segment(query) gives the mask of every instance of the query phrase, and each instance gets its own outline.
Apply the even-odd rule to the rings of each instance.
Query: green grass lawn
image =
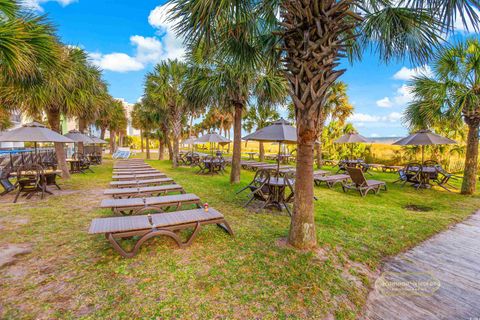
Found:
[[[196,194],[225,215],[236,235],[231,237],[215,226],[204,227],[191,247],[179,250],[170,239],[162,238],[149,240],[134,259],[124,259],[114,252],[104,237],[87,235],[91,218],[112,216],[111,211],[98,209],[102,193],[110,181],[112,161],[107,161],[104,165],[94,168],[95,173],[73,175],[71,180],[62,182],[63,191],[42,201],[23,200],[18,204],[11,204],[12,196],[0,198],[0,247],[10,244],[32,244],[32,253],[17,257],[16,263],[0,268],[0,319],[50,319],[54,318],[125,319],[141,318],[176,319],[248,319],[252,318],[275,319],[298,318],[313,319],[331,317],[338,319],[356,319],[361,312],[375,275],[383,259],[407,249],[468,216],[480,207],[480,196],[466,197],[436,189],[417,191],[412,188],[391,184],[398,176],[394,174],[374,173],[373,179],[388,181],[389,192],[362,198],[355,192],[344,194],[339,186],[331,190],[324,186],[315,188],[316,197],[315,211],[319,248],[317,252],[300,252],[281,245],[288,232],[290,217],[275,211],[256,212],[251,208],[242,208],[247,193],[236,196],[235,192],[251,180],[254,173],[242,170],[242,184],[237,186],[230,186],[228,174],[216,176],[198,176],[195,169],[183,167],[173,170],[167,161],[148,161],[151,165],[166,173],[189,192]],[[433,208],[428,212],[409,211],[403,208],[410,203]]]

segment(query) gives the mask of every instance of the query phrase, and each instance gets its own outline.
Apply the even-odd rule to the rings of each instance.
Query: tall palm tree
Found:
[[[248,64],[253,53],[240,45],[252,39],[251,35],[262,35],[265,56],[280,45],[286,76],[290,86],[290,94],[295,107],[298,138],[294,210],[287,242],[298,248],[309,248],[317,246],[313,205],[313,158],[314,144],[319,134],[318,127],[330,86],[346,71],[337,68],[342,57],[349,55],[353,58],[361,56],[362,51],[369,48],[379,53],[381,61],[387,62],[394,58],[408,57],[415,62],[425,62],[432,52],[431,48],[439,43],[440,35],[452,30],[456,16],[467,17],[474,21],[479,20],[473,8],[479,7],[478,1],[452,0],[312,0],[257,1],[247,0],[233,1],[191,0],[173,0],[173,18],[177,21],[176,30],[183,35],[188,43],[205,42],[209,49],[227,53]],[[266,31],[272,31],[269,38]]]
[[[117,148],[117,135],[121,130],[126,130],[128,122],[125,110],[121,101],[117,100],[113,100],[111,104],[110,103],[109,114],[108,128],[110,135],[110,153],[113,154]]]
[[[417,77],[411,82],[414,99],[405,112],[405,119],[413,128],[426,127],[432,128],[441,124],[451,128],[454,124],[461,127],[462,117],[468,129],[466,144],[465,168],[461,192],[463,194],[473,194],[476,190],[478,159],[480,117],[480,41],[476,39],[471,39],[452,45],[447,45],[435,54],[432,65],[433,75],[429,76],[425,75]]]
[[[185,83],[187,79],[188,68],[186,63],[175,60],[169,60],[157,64],[152,72],[148,73],[145,82],[145,95],[158,106],[164,110],[168,114],[170,127],[172,134],[173,142],[172,149],[170,153],[172,157],[172,165],[175,169],[179,164],[179,146],[182,130],[182,123],[190,106],[185,96],[184,89]]]
[[[41,73],[34,82],[22,85],[11,82],[0,83],[0,100],[13,109],[17,109],[26,114],[34,117],[42,114],[46,114],[49,126],[54,131],[61,132],[60,123],[61,114],[68,117],[84,114],[94,105],[95,98],[106,94],[103,86],[99,85],[98,71],[89,65],[86,53],[78,48],[63,46],[56,66],[41,66]],[[69,173],[66,161],[65,151],[62,143],[55,143],[57,159],[63,177],[68,178]]]

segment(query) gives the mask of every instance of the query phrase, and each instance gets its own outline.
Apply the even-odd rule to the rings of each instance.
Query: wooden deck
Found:
[[[384,265],[381,276],[376,281],[374,290],[370,293],[364,317],[369,320],[384,319],[423,319],[480,319],[480,212],[476,212],[472,217],[444,232],[437,235],[418,246],[390,260]],[[402,290],[396,290],[401,286]]]

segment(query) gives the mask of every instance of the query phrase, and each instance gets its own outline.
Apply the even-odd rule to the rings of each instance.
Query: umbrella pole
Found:
[[[277,160],[277,177],[279,174],[280,161],[281,147],[281,142],[279,141],[278,155]]]
[[[35,157],[35,159],[34,164],[36,162],[38,158],[37,151],[37,142],[34,142]]]
[[[424,162],[424,145],[421,146],[422,158],[422,166]]]
[[[349,144],[351,145],[351,160],[355,160],[353,158],[353,143]]]

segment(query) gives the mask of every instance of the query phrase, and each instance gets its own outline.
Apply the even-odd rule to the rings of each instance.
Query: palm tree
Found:
[[[177,60],[169,60],[160,63],[155,66],[154,71],[147,74],[145,85],[145,94],[153,102],[167,113],[169,117],[169,122],[173,140],[173,148],[170,153],[172,157],[172,165],[175,169],[179,163],[179,142],[181,137],[182,127],[182,122],[189,107],[183,91],[186,80],[188,69],[186,64]]]
[[[285,74],[290,86],[290,93],[295,109],[298,138],[294,209],[288,240],[294,247],[306,249],[317,246],[313,205],[313,154],[314,144],[319,134],[318,123],[321,119],[329,88],[346,71],[337,69],[340,59],[347,55],[353,58],[360,57],[363,50],[370,48],[379,53],[381,61],[387,62],[395,58],[409,57],[414,62],[425,62],[432,52],[431,48],[439,43],[441,34],[452,30],[457,15],[478,21],[474,8],[479,6],[477,2],[460,0],[391,0],[339,0],[231,1],[190,0],[173,0],[173,19],[177,20],[176,29],[191,45],[203,41],[209,49],[233,56],[247,66],[253,51],[242,45],[256,38],[252,35],[262,35],[265,56],[280,46],[285,69]]]
[[[117,100],[113,100],[110,106],[109,111],[109,115],[108,128],[110,135],[110,153],[113,154],[117,148],[117,144],[116,139],[119,132],[126,129],[128,122],[125,110],[121,101]]]
[[[245,130],[249,132],[256,128],[257,130],[269,125],[280,117],[274,106],[261,104],[250,108],[246,116],[243,127]],[[259,143],[259,160],[264,162],[265,151],[264,144],[261,140]]]
[[[463,194],[473,194],[476,190],[479,140],[480,108],[480,41],[476,39],[470,39],[464,42],[453,45],[447,45],[436,53],[433,60],[433,76],[424,75],[417,77],[411,82],[414,99],[405,112],[405,119],[413,129],[446,125],[448,129],[455,125],[461,127],[462,117],[468,129],[466,144],[465,168],[461,192]]]
[[[142,131],[143,135],[145,136],[146,148],[146,158],[150,160],[150,137],[155,136],[152,132],[156,126],[155,120],[156,116],[153,110],[148,109],[147,104],[142,101],[134,105],[133,110],[131,114],[132,122],[133,127]]]
[[[22,112],[33,117],[46,113],[49,126],[53,130],[61,133],[60,122],[61,115],[68,117],[81,115],[88,112],[97,97],[105,95],[104,86],[99,85],[99,71],[89,65],[86,53],[78,48],[63,46],[56,66],[41,66],[41,72],[34,82],[21,85],[11,82],[0,83],[0,100],[12,109],[18,109]],[[66,161],[65,151],[62,143],[55,143],[56,157],[63,177],[68,178],[69,173]]]
[[[30,13],[26,14],[21,12],[19,3],[14,0],[2,0],[0,3],[0,81],[24,81],[29,80],[38,75],[40,66],[54,66],[59,52],[59,47],[55,35],[55,31],[51,24],[42,16],[36,16]]]

